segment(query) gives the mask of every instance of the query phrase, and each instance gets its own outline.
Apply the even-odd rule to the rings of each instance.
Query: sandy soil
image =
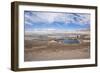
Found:
[[[70,45],[72,44],[68,45],[70,44],[59,44],[57,43],[53,44],[49,43],[49,44],[46,42],[38,42],[40,43],[34,42],[36,43],[30,42],[30,43],[27,41],[24,42],[28,45],[25,45],[25,47],[24,54],[25,52],[24,56],[24,60],[27,61],[42,61],[46,60],[44,61],[51,60],[60,60],[75,59],[83,59],[90,58],[90,50],[89,46],[91,46],[89,44],[91,43],[87,43],[75,44]]]

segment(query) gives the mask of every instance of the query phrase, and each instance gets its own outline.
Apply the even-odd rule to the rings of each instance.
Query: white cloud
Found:
[[[78,23],[80,25],[84,25],[90,23],[90,15],[88,14],[81,14],[73,15],[73,14],[69,17],[73,17],[71,19],[73,23]],[[76,19],[77,20],[74,19],[75,17]]]
[[[30,25],[30,26],[33,25],[33,24],[27,21],[25,21],[25,24]]]
[[[32,29],[32,31],[28,30],[30,31],[25,31],[25,33],[31,33],[42,34],[46,34],[59,33],[64,33],[68,31],[64,30],[60,30],[53,28],[44,28],[40,29]]]
[[[81,21],[80,19],[79,23],[84,24],[88,24],[90,21],[90,15],[81,15],[81,19],[80,17]]]
[[[75,13],[73,14],[73,13],[54,13],[54,12],[32,12],[32,15],[30,16],[31,15],[25,14],[25,19],[27,19],[30,20],[31,23],[32,25],[33,23],[44,23],[45,24],[46,23],[46,24],[50,24],[54,22],[63,22],[64,24],[67,24],[72,22],[72,23],[78,23],[79,25],[85,25],[85,24],[88,24],[90,22],[90,15],[89,14],[76,14]],[[30,26],[30,24],[29,21],[26,20],[25,23],[29,23]],[[76,20],[75,19],[76,18]],[[78,20],[76,21],[76,20]]]

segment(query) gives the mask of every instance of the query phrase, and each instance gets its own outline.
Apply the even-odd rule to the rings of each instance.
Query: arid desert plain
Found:
[[[83,31],[67,32],[62,32],[64,33],[59,32],[58,34],[58,32],[52,33],[42,33],[44,32],[40,33],[26,32],[25,31],[24,40],[24,61],[40,61],[55,60],[64,60],[79,59],[85,59],[90,58],[90,34],[88,33],[91,33],[87,30],[85,30]]]

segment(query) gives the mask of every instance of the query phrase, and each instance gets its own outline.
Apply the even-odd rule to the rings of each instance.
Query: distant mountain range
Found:
[[[40,35],[53,34],[90,34],[90,30],[88,29],[84,30],[86,29],[82,30],[71,31],[59,30],[39,30],[29,31],[25,31],[25,35],[30,35],[35,34]]]

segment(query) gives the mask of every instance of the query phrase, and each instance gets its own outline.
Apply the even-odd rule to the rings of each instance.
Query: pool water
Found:
[[[65,44],[79,44],[80,43],[79,40],[75,39],[64,39],[63,42]]]

